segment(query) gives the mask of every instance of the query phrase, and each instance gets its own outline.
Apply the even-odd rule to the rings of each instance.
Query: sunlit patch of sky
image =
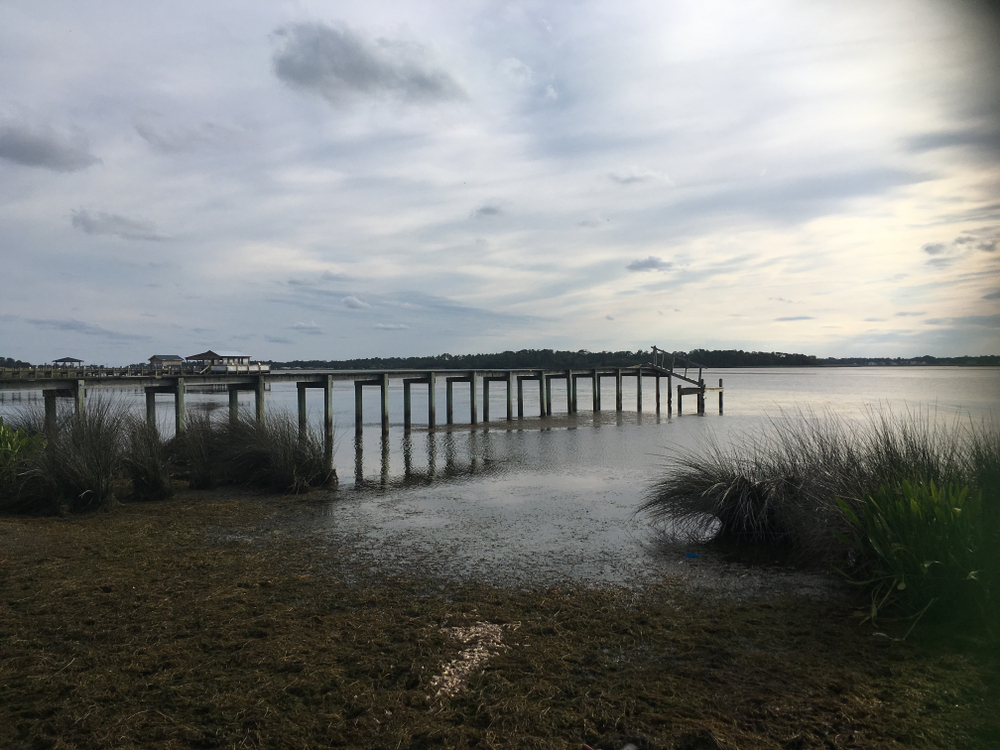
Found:
[[[541,348],[632,349],[738,348],[842,356],[999,353],[1000,83],[995,75],[1000,27],[989,3],[903,0],[881,2],[688,0],[624,3],[452,2],[179,2],[6,3],[0,6],[0,322],[2,355],[39,362],[66,355],[111,364],[144,360],[156,352],[240,347],[259,359],[326,359]]]

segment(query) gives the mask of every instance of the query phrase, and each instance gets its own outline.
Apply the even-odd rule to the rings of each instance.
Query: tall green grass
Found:
[[[828,414],[821,417],[800,414],[772,421],[767,433],[746,436],[727,447],[713,440],[702,451],[680,454],[675,467],[652,488],[642,508],[687,536],[785,550],[799,560],[838,565],[849,577],[870,587],[877,612],[880,602],[896,604],[910,612],[926,610],[928,603],[953,601],[944,589],[975,593],[982,616],[989,622],[997,621],[997,588],[1000,582],[1000,430],[997,421],[941,423],[928,414],[899,414],[875,409],[859,422]],[[957,586],[958,579],[976,584]]]

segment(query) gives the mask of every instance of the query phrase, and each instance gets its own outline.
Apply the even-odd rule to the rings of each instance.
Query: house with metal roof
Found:
[[[242,372],[266,372],[270,370],[270,365],[262,365],[258,362],[251,365],[250,355],[237,351],[219,351],[209,350],[198,354],[187,356],[187,362],[193,364],[198,371],[205,372],[237,373]]]

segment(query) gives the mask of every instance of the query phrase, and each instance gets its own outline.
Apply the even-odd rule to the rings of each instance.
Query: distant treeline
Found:
[[[6,357],[0,357],[0,367],[7,368],[14,368],[31,367],[30,363]]]
[[[628,367],[652,362],[651,350],[590,352],[586,350],[566,351],[547,349],[523,349],[489,354],[441,355],[414,357],[362,358],[342,360],[294,360],[285,362],[269,361],[275,367],[314,369],[381,370],[388,369],[461,369],[465,370],[530,368],[549,369],[583,369],[599,367]],[[812,355],[777,352],[748,352],[741,350],[711,350],[698,349],[688,352],[677,352],[676,356],[685,358],[710,368],[749,367],[787,367],[897,365],[941,365],[1000,366],[1000,356],[938,358],[927,355],[915,358],[818,358]],[[672,355],[666,354],[668,366]]]

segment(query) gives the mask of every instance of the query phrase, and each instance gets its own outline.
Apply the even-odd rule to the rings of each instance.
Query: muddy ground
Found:
[[[878,632],[855,614],[862,602],[834,583],[822,591],[777,588],[749,598],[716,595],[671,574],[636,586],[588,586],[579,582],[507,586],[437,575],[417,565],[388,572],[357,565],[357,558],[322,534],[305,533],[322,497],[288,498],[220,491],[182,494],[161,504],[125,504],[105,513],[65,518],[0,518],[0,748],[316,748],[508,748],[675,748],[682,750],[777,748],[1000,748],[1000,663],[990,648],[940,632],[920,631],[904,642],[891,622]]]

